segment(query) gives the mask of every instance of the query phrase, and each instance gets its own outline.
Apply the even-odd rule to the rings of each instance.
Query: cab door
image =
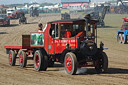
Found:
[[[49,45],[48,43],[48,50],[49,54],[55,54],[56,53],[56,49],[55,45],[60,43],[58,41],[59,37],[59,33],[58,24],[51,24],[51,27],[49,31],[50,35],[50,38],[48,38],[49,43],[48,41]]]

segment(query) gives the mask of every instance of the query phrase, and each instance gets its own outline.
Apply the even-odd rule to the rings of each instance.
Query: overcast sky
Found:
[[[52,3],[57,3],[61,1],[62,0],[0,0],[0,4],[19,4],[28,3],[35,2],[35,1],[39,3],[49,2]],[[106,1],[111,1],[109,0],[92,0],[92,2]]]

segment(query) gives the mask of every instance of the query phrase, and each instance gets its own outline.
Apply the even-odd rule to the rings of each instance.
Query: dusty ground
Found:
[[[8,56],[5,52],[4,46],[7,45],[21,45],[21,35],[24,34],[30,34],[28,33],[37,31],[37,24],[40,22],[44,24],[48,21],[55,20],[60,18],[60,15],[58,14],[51,14],[47,15],[41,15],[40,17],[36,18],[30,18],[27,14],[28,24],[22,25],[18,25],[18,21],[16,20],[12,20],[11,22],[11,26],[9,27],[4,27],[0,26],[0,85],[47,85],[94,85],[128,85],[128,57],[127,53],[128,48],[128,44],[119,44],[116,40],[116,32],[119,28],[121,26],[122,20],[121,18],[126,16],[124,15],[107,15],[105,19],[106,24],[106,28],[99,28],[98,31],[98,42],[103,41],[108,50],[105,50],[106,54],[107,53],[109,60],[109,68],[107,73],[103,74],[96,74],[95,70],[93,69],[89,69],[83,68],[82,70],[80,69],[78,70],[77,75],[70,75],[66,74],[62,65],[56,64],[55,67],[50,68],[49,67],[47,71],[36,72],[33,67],[33,61],[30,61],[29,59],[29,63],[25,69],[20,68],[17,60],[17,65],[13,67],[8,65]],[[77,16],[73,16],[71,17],[75,17]],[[88,70],[87,71],[87,72],[84,71]]]

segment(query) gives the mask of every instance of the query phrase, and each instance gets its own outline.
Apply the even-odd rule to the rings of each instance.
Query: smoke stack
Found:
[[[85,29],[86,33],[86,37],[89,37],[88,36],[88,31],[90,31],[90,21],[91,17],[90,14],[88,14],[84,17],[85,19],[85,23],[86,25]],[[88,40],[87,38],[85,39]]]

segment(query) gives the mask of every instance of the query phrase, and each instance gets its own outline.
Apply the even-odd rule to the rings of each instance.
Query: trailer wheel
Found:
[[[65,56],[64,64],[66,72],[69,74],[73,75],[76,74],[77,68],[77,59],[75,54],[71,52],[68,52]]]
[[[10,50],[9,53],[9,58],[8,56],[9,62],[9,63],[11,66],[15,66],[16,60],[16,56],[14,51],[12,50]]]
[[[26,68],[27,62],[27,57],[25,52],[24,51],[20,51],[19,58],[19,63],[20,67],[24,68],[25,66]]]
[[[127,39],[126,39],[124,34],[122,34],[122,43],[125,44],[127,43]]]
[[[98,73],[102,73],[107,71],[108,67],[108,58],[106,54],[106,53],[103,52],[101,56],[98,60],[98,62],[96,66],[95,67],[95,68]]]
[[[121,43],[122,43],[122,36],[120,32],[118,35],[118,42]]]
[[[36,71],[42,71],[40,70],[46,71],[46,70],[48,66],[48,57],[46,55],[42,54],[40,50],[37,50],[34,55],[34,67]]]

